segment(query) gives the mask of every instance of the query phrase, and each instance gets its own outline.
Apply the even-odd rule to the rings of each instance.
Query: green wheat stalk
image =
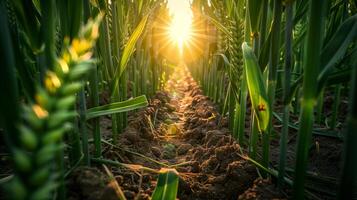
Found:
[[[66,38],[64,42],[64,47],[60,55],[57,59],[53,71],[47,70],[44,80],[43,86],[37,86],[35,97],[35,101],[25,105],[22,108],[22,121],[18,122],[17,126],[19,131],[19,143],[11,147],[15,172],[14,177],[8,186],[8,194],[13,199],[28,199],[35,200],[48,199],[59,184],[57,179],[60,175],[57,170],[54,162],[57,154],[64,146],[62,140],[64,133],[70,130],[72,126],[70,123],[77,114],[74,108],[76,93],[83,87],[83,76],[87,74],[92,67],[93,60],[91,59],[92,53],[92,49],[98,36],[98,27],[103,15],[99,15],[95,20],[91,20],[81,30],[78,37],[70,41]]]

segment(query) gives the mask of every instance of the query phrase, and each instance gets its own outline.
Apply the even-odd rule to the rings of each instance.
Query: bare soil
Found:
[[[164,90],[156,93],[150,100],[149,106],[138,112],[129,114],[129,124],[123,133],[118,136],[116,145],[110,145],[112,125],[110,117],[102,117],[101,122],[102,137],[109,142],[103,144],[103,158],[123,163],[139,165],[159,171],[162,168],[173,167],[179,172],[180,180],[178,194],[178,198],[183,200],[246,199],[288,199],[291,194],[287,188],[282,192],[278,192],[275,179],[267,180],[260,178],[255,166],[241,157],[247,153],[235,141],[228,129],[227,119],[221,116],[216,106],[202,91],[185,68],[178,68],[166,85]],[[336,199],[336,195],[343,145],[342,140],[336,138],[314,135],[310,148],[307,182],[307,187],[309,191],[309,199]],[[103,169],[102,165],[97,164],[91,167],[81,167],[75,170],[67,180],[68,196],[70,200],[86,199],[91,200],[105,200],[118,199],[114,190],[109,183],[110,179]],[[107,165],[124,193],[127,199],[149,199],[156,185],[157,174],[142,170],[135,170]],[[5,147],[4,140],[0,140],[0,179],[12,175],[11,160]],[[281,131],[281,123],[274,119],[274,133],[271,142],[271,166],[277,167],[279,159],[279,135]],[[297,133],[296,129],[290,128],[289,133],[287,160],[287,168],[294,169],[294,156],[296,151]],[[327,94],[325,100],[323,114],[327,116],[331,115],[333,95]],[[344,121],[347,113],[347,99],[343,97],[340,108],[338,121]],[[246,133],[248,138],[250,126],[249,101],[247,103]],[[108,104],[108,94],[103,93],[101,104]],[[291,114],[291,122],[298,122],[298,116]],[[293,179],[293,171],[288,169],[288,176]],[[282,104],[278,102],[274,110],[279,110]],[[337,130],[341,131],[343,125],[339,123]],[[4,199],[3,193],[0,189],[0,199]],[[0,136],[4,134],[0,128]],[[322,123],[321,127],[326,127]]]
[[[228,129],[227,119],[221,116],[216,106],[202,91],[185,68],[178,68],[166,85],[164,90],[158,92],[151,98],[149,106],[129,117],[129,124],[124,133],[119,135],[115,146],[107,144],[104,147],[104,158],[114,160],[123,163],[139,165],[157,170],[161,168],[174,167],[179,173],[180,178],[178,194],[178,199],[189,200],[242,199],[270,199],[281,200],[291,198],[291,191],[288,186],[280,193],[276,186],[276,180],[273,178],[269,180],[261,178],[255,166],[243,158],[246,153],[235,141]],[[314,135],[310,149],[307,182],[308,194],[308,199],[334,199],[336,192],[341,161],[342,143],[341,139]],[[113,189],[108,186],[108,177],[104,175],[102,166],[98,164],[97,168],[78,168],[71,177],[68,186],[70,199],[89,199],[93,200],[117,198]],[[142,170],[134,170],[126,168],[108,166],[125,195],[127,199],[149,199],[156,185],[157,174]],[[297,139],[297,129],[290,128],[289,133],[287,160],[287,176],[293,179],[294,158]],[[281,130],[280,121],[274,120],[274,133],[271,139],[271,166],[277,168],[279,156],[279,134]],[[102,134],[109,139],[111,135],[111,118],[103,118],[101,122]],[[249,102],[247,106],[246,131],[248,137],[250,123],[249,122]],[[291,118],[293,122],[297,122],[299,117],[292,114]],[[282,107],[277,101],[276,111]],[[329,108],[325,107],[323,112],[328,112]],[[346,106],[341,106],[342,111]],[[332,98],[326,98],[328,102]]]
[[[209,98],[203,95],[202,91],[186,69],[178,69],[167,83],[164,91],[159,92],[152,98],[148,107],[130,117],[128,128],[119,136],[116,147],[110,146],[105,147],[104,157],[124,163],[136,164],[158,170],[165,166],[152,162],[149,158],[168,165],[174,165],[180,176],[178,199],[198,200],[217,199],[245,199],[245,193],[251,186],[256,188],[258,175],[255,166],[241,157],[245,153],[232,137],[227,127],[227,120],[219,114],[216,107]],[[157,175],[143,171],[139,172],[124,168],[111,167],[111,169],[124,193],[128,199],[149,199],[156,185]],[[89,198],[85,195],[87,188],[91,188],[93,181],[72,180],[69,189],[75,184],[77,189],[72,192],[71,196],[75,199]],[[103,120],[103,131],[110,130],[111,126],[108,119]],[[88,174],[88,169],[76,171],[74,177],[83,176],[76,173],[83,173]],[[102,184],[106,182],[101,178],[96,178]],[[102,199],[102,193],[93,199]],[[133,152],[140,153],[146,157],[133,154]],[[81,189],[77,185],[88,185]],[[91,170],[95,175],[99,170]],[[109,191],[105,186],[101,189]],[[277,193],[277,197],[283,196]],[[268,199],[273,195],[269,194]]]

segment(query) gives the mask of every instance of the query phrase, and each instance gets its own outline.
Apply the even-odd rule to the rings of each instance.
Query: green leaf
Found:
[[[144,107],[148,105],[147,97],[144,95],[138,97],[124,101],[105,105],[93,108],[87,110],[86,117],[87,120],[90,119],[105,115],[115,114],[116,113],[125,112],[136,109]]]
[[[115,90],[117,90],[119,84],[119,80],[127,65],[131,56],[135,50],[135,45],[138,40],[143,32],[146,25],[147,20],[149,15],[147,15],[143,17],[143,18],[130,37],[123,51],[122,58],[121,56],[120,64],[119,68],[116,69],[114,81],[113,80],[114,86],[112,92],[113,95]]]
[[[351,43],[357,39],[357,15],[354,15],[345,20],[338,29],[331,39],[327,44],[323,50],[321,54],[321,61],[322,71],[319,75],[319,83],[323,83],[326,81],[327,77],[333,66],[334,66],[342,59],[345,54]]]
[[[261,10],[263,3],[261,0],[251,0],[249,1],[248,2],[248,11],[250,20],[250,24],[252,32],[254,33],[258,31],[260,19],[261,17]]]
[[[32,49],[35,51],[39,50],[41,47],[41,40],[39,36],[40,34],[40,26],[38,17],[39,15],[38,11],[36,9],[35,5],[30,1],[29,0],[26,4],[24,1],[18,0],[13,0],[15,1],[11,1],[12,5],[13,5],[16,16],[17,21],[19,24],[23,29],[29,41],[28,41]]]
[[[242,44],[244,63],[245,71],[251,102],[253,106],[258,119],[258,122],[260,131],[265,131],[267,128],[270,121],[270,104],[268,101],[266,90],[263,80],[263,76],[259,66],[258,61],[251,47],[248,46],[246,42]]]
[[[166,169],[164,168],[160,170],[160,173],[158,179],[157,185],[152,195],[152,200],[176,200],[176,197],[178,189],[178,185],[179,181],[178,172],[174,169]]]
[[[0,24],[2,24],[2,30],[0,33],[0,58],[1,62],[0,73],[0,79],[4,84],[0,84],[0,122],[4,129],[6,129],[6,136],[4,136],[16,141],[18,138],[17,130],[15,124],[18,120],[19,116],[18,93],[18,85],[16,77],[16,68],[15,70],[16,63],[14,51],[14,47],[11,41],[13,40],[11,36],[7,18],[5,6],[5,2],[1,0],[0,5]]]
[[[312,132],[314,135],[318,135],[323,136],[337,138],[342,140],[344,136],[338,131],[322,129],[318,129],[316,128],[312,130]],[[281,116],[278,113],[274,112],[273,113],[274,118],[280,122],[284,121],[283,120]],[[289,128],[291,128],[295,130],[298,130],[300,125],[292,123],[288,123]]]

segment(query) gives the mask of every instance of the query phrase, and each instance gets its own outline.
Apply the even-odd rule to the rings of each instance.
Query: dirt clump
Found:
[[[78,200],[82,199],[95,200],[100,200],[104,199],[109,200],[114,200],[118,199],[118,198],[113,188],[107,186],[108,178],[98,170],[96,168],[82,167],[75,170],[72,174],[67,187],[71,188],[68,195],[70,200]]]
[[[194,147],[190,144],[184,144],[180,145],[177,149],[177,155],[181,155],[186,154],[189,150],[193,148]]]
[[[268,180],[259,178],[254,181],[254,185],[238,197],[239,200],[264,200],[268,199],[277,200],[287,200],[288,198],[279,192],[275,186]]]

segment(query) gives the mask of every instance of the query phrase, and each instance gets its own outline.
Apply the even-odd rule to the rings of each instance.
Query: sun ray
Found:
[[[191,5],[189,0],[169,0],[168,3],[168,7],[172,18],[169,26],[167,31],[171,41],[175,44],[176,44],[179,50],[181,55],[183,54],[183,50],[185,45],[187,45],[192,36],[192,20],[193,16],[191,8]]]

